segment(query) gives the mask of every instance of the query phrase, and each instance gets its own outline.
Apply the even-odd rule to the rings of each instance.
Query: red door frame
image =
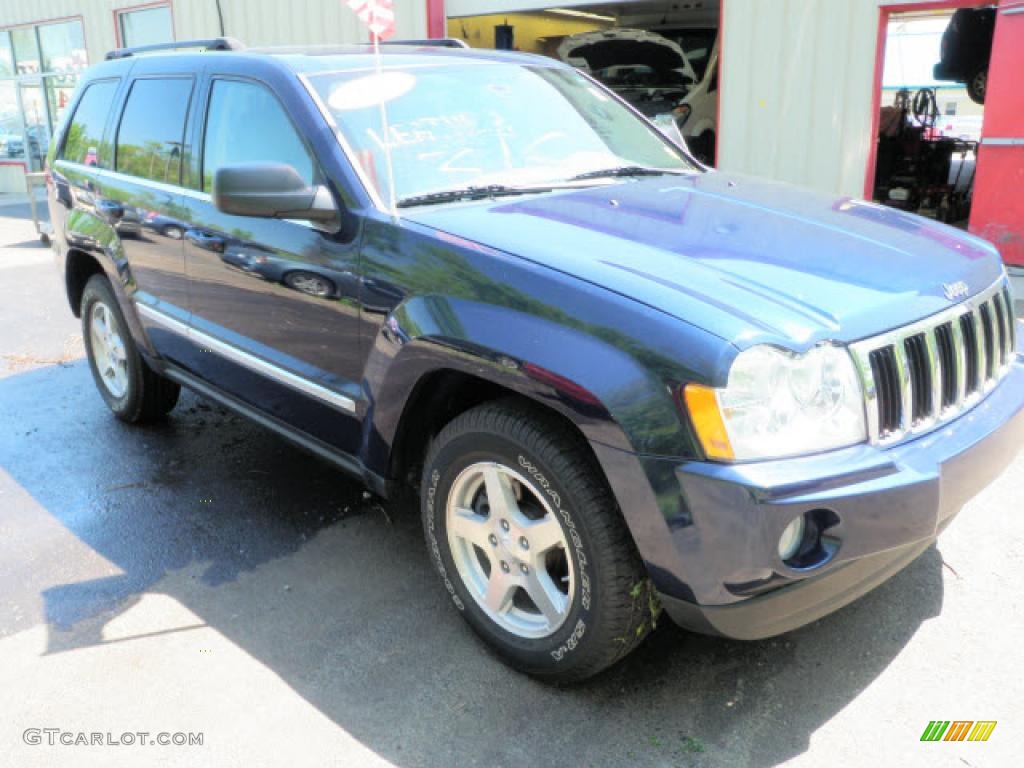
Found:
[[[879,125],[883,74],[888,25],[891,15],[915,11],[953,10],[963,7],[973,7],[984,3],[980,0],[935,0],[934,2],[896,3],[880,7],[876,41],[876,52],[871,111],[871,140],[865,176],[864,198],[870,200],[873,196],[877,155],[877,140]]]

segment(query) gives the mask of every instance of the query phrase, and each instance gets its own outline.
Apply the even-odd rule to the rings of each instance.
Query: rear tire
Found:
[[[82,294],[81,311],[84,344],[96,386],[107,405],[118,418],[129,423],[143,423],[157,421],[173,409],[179,397],[180,387],[175,383],[155,373],[140,356],[109,282],[105,276],[97,274],[88,280]]]
[[[421,490],[422,515],[428,548],[452,601],[472,628],[509,664],[522,672],[555,681],[578,681],[600,672],[630,653],[649,632],[660,608],[614,497],[581,437],[560,419],[529,404],[508,400],[481,405],[453,419],[434,440],[425,462]]]

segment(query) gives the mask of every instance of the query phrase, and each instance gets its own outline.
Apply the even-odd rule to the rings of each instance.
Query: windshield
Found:
[[[592,171],[629,166],[663,169],[674,172],[699,170],[688,158],[654,129],[583,76],[571,69],[480,62],[384,70],[381,74],[364,70],[312,75],[308,78],[332,113],[357,162],[384,200],[388,199],[387,172],[381,104],[385,106],[397,200],[466,187],[557,184]]]

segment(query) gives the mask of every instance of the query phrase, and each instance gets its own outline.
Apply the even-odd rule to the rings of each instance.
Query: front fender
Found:
[[[405,405],[419,382],[436,371],[449,370],[467,374],[498,385],[558,411],[573,422],[591,444],[597,460],[609,482],[638,549],[658,589],[670,595],[688,594],[678,577],[682,570],[667,521],[679,518],[682,501],[670,470],[676,462],[645,459],[643,453],[661,453],[673,456],[695,456],[697,448],[689,426],[680,419],[671,393],[653,372],[621,348],[582,331],[508,309],[462,299],[423,297],[404,303],[386,320],[373,346],[367,371],[372,382],[368,419],[367,465],[384,475]]]

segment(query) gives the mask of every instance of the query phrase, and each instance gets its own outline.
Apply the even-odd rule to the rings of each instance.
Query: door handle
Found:
[[[226,240],[218,236],[195,229],[190,229],[185,232],[185,238],[196,247],[213,252],[220,253],[224,251],[226,244]]]
[[[73,207],[73,202],[68,182],[55,180],[54,184],[55,190],[55,200],[69,210]]]

